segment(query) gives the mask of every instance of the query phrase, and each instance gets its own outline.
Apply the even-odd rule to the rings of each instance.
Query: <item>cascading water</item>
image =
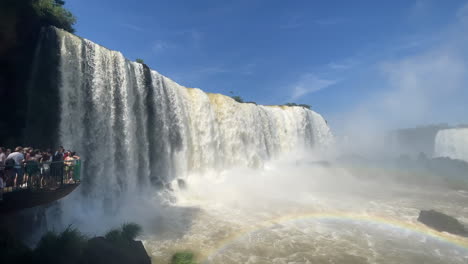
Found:
[[[177,177],[183,177],[190,172],[214,169],[223,169],[235,166],[261,167],[264,162],[284,153],[301,148],[309,149],[328,145],[332,140],[330,130],[325,121],[318,113],[300,107],[262,106],[245,103],[238,103],[229,97],[218,94],[208,94],[198,89],[185,88],[141,64],[126,60],[121,53],[109,50],[94,43],[57,29],[60,49],[60,89],[61,107],[60,140],[65,147],[76,150],[84,160],[85,189],[91,193],[135,193],[141,186],[166,184]]]
[[[167,263],[176,250],[192,249],[207,263],[466,263],[468,252],[463,247],[468,241],[443,235],[433,238],[428,228],[418,224],[416,219],[421,208],[436,208],[467,221],[466,196],[454,190],[417,188],[394,183],[391,178],[393,171],[385,172],[390,177],[382,182],[363,179],[354,175],[355,170],[366,175],[366,167],[349,170],[334,162],[317,162],[310,158],[316,149],[320,152],[333,142],[333,137],[324,119],[318,113],[299,107],[265,106],[236,102],[229,97],[217,94],[208,94],[198,89],[185,88],[143,65],[126,60],[122,54],[60,30],[52,29],[44,40],[52,41],[52,51],[39,58],[52,57],[59,48],[57,74],[59,99],[50,108],[56,109],[60,116],[58,142],[68,149],[76,150],[83,160],[83,179],[80,189],[61,201],[57,222],[59,229],[71,225],[91,234],[100,234],[129,220],[143,225],[145,246],[155,263]],[[188,187],[184,190],[171,189],[174,179],[185,178]],[[32,110],[40,108],[42,100],[33,101]],[[169,203],[160,202],[168,197],[177,197]],[[312,213],[320,217],[301,218]],[[412,232],[408,226],[425,232]],[[51,85],[49,90],[52,95],[56,86]],[[303,153],[307,154],[305,159],[297,159]]]
[[[434,157],[448,157],[454,159],[458,159],[463,160],[468,162],[468,128],[455,128],[453,129],[445,129],[438,132],[435,139],[435,144]]]

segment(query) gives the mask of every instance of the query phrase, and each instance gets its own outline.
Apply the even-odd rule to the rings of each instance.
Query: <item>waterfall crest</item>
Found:
[[[454,159],[458,159],[463,160],[468,162],[468,128],[455,128],[451,129],[447,129],[441,130],[437,133],[435,141],[435,148],[434,152],[436,157],[448,157]]]
[[[83,164],[85,189],[92,191],[120,193],[138,190],[139,186],[161,185],[194,171],[228,168],[234,166],[260,167],[266,161],[299,148],[311,149],[325,147],[333,141],[329,127],[319,114],[301,107],[267,106],[236,102],[230,97],[218,94],[209,94],[194,88],[186,88],[142,64],[127,60],[121,53],[107,49],[94,43],[58,29],[57,34],[60,51],[59,60],[60,122],[59,126],[60,142],[67,148],[76,150],[84,160]]]

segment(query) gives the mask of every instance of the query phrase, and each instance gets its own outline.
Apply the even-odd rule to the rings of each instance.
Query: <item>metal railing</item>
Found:
[[[65,184],[75,184],[81,181],[81,168],[82,160],[78,159],[73,160],[39,162],[37,161],[27,161],[20,165],[8,166],[0,166],[0,173],[3,173],[6,184],[6,187],[2,189],[4,193],[18,190],[31,189],[55,189]]]

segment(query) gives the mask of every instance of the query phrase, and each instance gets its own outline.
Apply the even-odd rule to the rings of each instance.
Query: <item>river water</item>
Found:
[[[468,263],[468,240],[454,235],[436,232],[417,222],[420,209],[434,209],[455,216],[463,222],[468,222],[468,192],[432,187],[400,184],[390,181],[364,181],[354,177],[347,169],[316,166],[289,166],[285,164],[270,165],[265,170],[235,170],[223,173],[193,177],[188,183],[188,189],[177,191],[177,200],[173,205],[193,212],[185,216],[191,218],[186,223],[186,232],[175,237],[162,233],[145,237],[145,244],[155,263],[166,262],[175,251],[190,250],[195,252],[200,263]],[[167,221],[166,226],[183,220],[184,214],[180,214]]]

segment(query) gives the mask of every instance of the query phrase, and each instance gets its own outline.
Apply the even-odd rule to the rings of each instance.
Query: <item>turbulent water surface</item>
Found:
[[[341,167],[319,162],[334,139],[325,121],[319,114],[301,107],[264,106],[238,103],[226,96],[183,87],[144,65],[126,60],[121,53],[109,50],[92,42],[58,30],[60,111],[60,141],[67,148],[76,150],[83,159],[83,183],[79,191],[66,198],[59,210],[64,226],[71,224],[93,235],[128,220],[143,224],[145,244],[155,263],[166,263],[175,251],[188,249],[196,252],[199,261],[211,263],[468,263],[468,250],[454,243],[457,239],[445,234],[446,243],[416,221],[419,210],[430,208],[453,214],[468,221],[467,194],[451,190],[398,185],[390,180],[386,182],[365,181]],[[176,184],[182,178],[186,184]]]
[[[456,216],[463,222],[468,222],[468,193],[454,190],[402,185],[390,182],[361,181],[342,168],[332,168],[306,164],[298,166],[289,162],[270,166],[262,171],[238,170],[211,177],[189,179],[189,189],[179,192],[177,206],[187,211],[198,210],[189,214],[191,221],[186,223],[187,231],[179,235],[160,233],[147,237],[145,244],[157,263],[167,261],[172,253],[178,250],[190,249],[196,251],[202,263],[467,263],[468,257],[467,240],[456,236],[434,232],[417,221],[420,209],[436,209]],[[172,223],[179,221],[183,214],[174,215]],[[460,238],[465,247],[456,244]],[[171,230],[169,223],[163,229]]]

